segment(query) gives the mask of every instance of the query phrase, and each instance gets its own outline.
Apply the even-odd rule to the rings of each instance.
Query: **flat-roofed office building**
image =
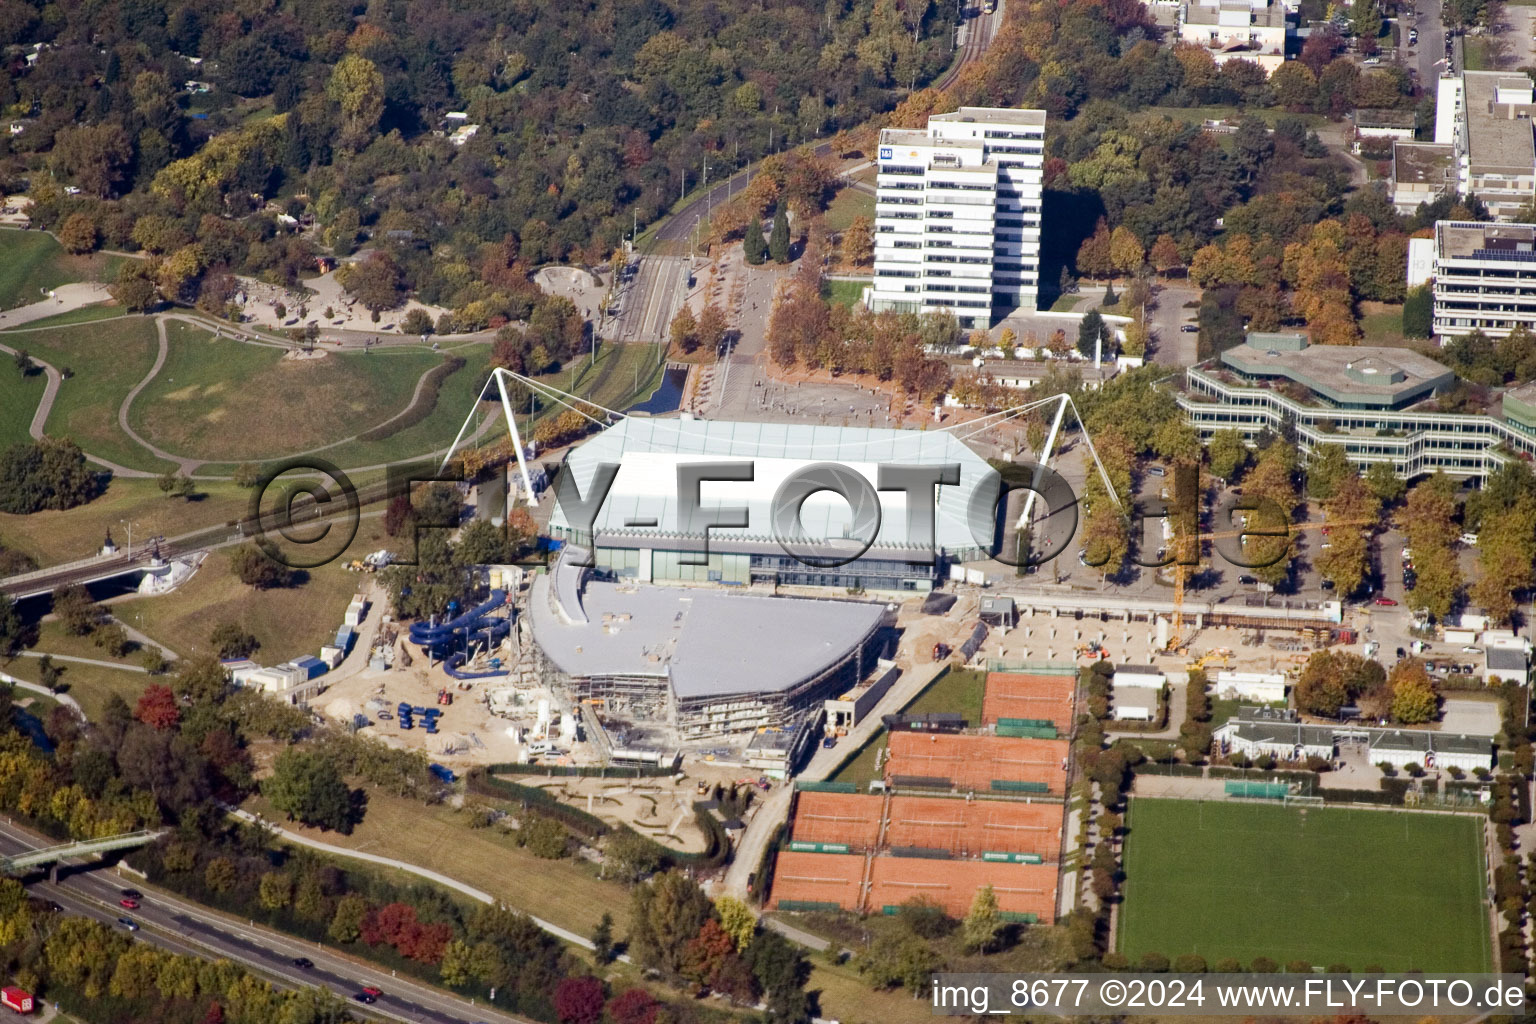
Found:
[[[1033,310],[1038,292],[1043,153],[1046,112],[1038,110],[963,107],[954,113],[931,116],[925,130],[884,129],[879,138],[874,283],[866,298],[871,309],[910,312],[952,311],[965,327],[989,326],[995,307]]]

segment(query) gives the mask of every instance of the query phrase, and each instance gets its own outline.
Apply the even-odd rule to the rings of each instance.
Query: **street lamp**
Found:
[[[132,545],[131,541],[132,531],[132,525],[130,521],[120,519],[120,525],[125,525],[127,532],[127,556],[130,560],[132,556]]]

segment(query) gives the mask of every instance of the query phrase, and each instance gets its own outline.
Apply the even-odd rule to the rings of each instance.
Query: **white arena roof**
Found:
[[[749,516],[747,529],[713,528],[710,541],[771,540],[770,506],[778,487],[795,472],[814,463],[841,463],[876,486],[879,465],[959,465],[960,484],[939,487],[935,514],[935,547],[942,551],[959,551],[978,547],[967,521],[968,504],[984,478],[996,474],[981,457],[947,432],[846,427],[628,417],[589,440],[569,455],[566,465],[582,495],[588,495],[599,463],[614,463],[621,467],[593,525],[600,538],[688,536],[680,531],[677,468],[682,463],[748,461],[754,465],[754,480],[706,482],[700,486],[700,506],[706,510],[746,506]],[[823,491],[811,495],[801,507],[801,522],[808,538],[833,540],[845,538],[853,520],[847,502],[837,493]],[[908,536],[905,493],[899,490],[877,491],[881,506],[881,524],[873,547],[899,549],[917,546]],[[575,529],[557,503],[550,527],[569,531]],[[990,517],[982,526],[988,539],[991,532]]]
[[[528,607],[538,645],[563,673],[578,677],[626,676],[667,678],[679,700],[739,693],[766,693],[790,689],[835,665],[857,647],[885,619],[885,606],[877,603],[743,595],[716,591],[596,581],[562,556],[549,573],[535,577]]]

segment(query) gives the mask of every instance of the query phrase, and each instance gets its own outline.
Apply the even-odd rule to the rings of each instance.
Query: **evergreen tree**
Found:
[[[615,952],[612,930],[613,924],[613,919],[610,913],[605,912],[591,937],[593,944],[595,957],[599,965],[605,965],[613,960]]]
[[[750,221],[746,229],[743,245],[745,259],[748,264],[759,265],[765,261],[767,249],[763,236],[760,221],[755,215]]]
[[[786,207],[782,202],[776,210],[773,222],[772,231],[768,246],[769,255],[777,263],[787,263],[790,259],[790,238]]]

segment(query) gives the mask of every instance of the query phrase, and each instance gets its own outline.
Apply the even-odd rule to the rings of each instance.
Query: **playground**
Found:
[[[610,824],[626,826],[661,845],[683,853],[702,853],[707,851],[707,839],[696,823],[693,803],[702,799],[697,790],[698,779],[691,777],[655,777],[635,779],[519,776],[508,778],[521,785],[539,788],[564,803],[592,814]],[[734,778],[717,781],[731,782]]]

